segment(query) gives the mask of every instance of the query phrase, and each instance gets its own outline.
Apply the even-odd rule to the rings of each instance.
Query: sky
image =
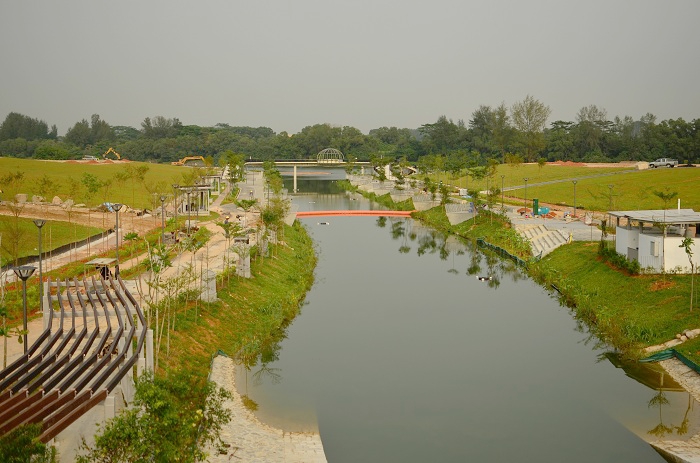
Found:
[[[57,125],[59,134],[95,113],[111,125],[140,126],[145,117],[177,118],[185,125],[267,126],[278,132],[298,133],[303,127],[321,123],[356,127],[365,133],[381,126],[415,128],[435,121],[441,116],[467,123],[479,105],[510,107],[530,94],[551,109],[550,120],[574,121],[580,108],[593,104],[606,110],[609,118],[654,114],[659,119],[700,119],[700,0],[590,0],[585,2],[564,0],[400,0],[148,0],[144,1],[64,0],[1,0],[0,5],[0,121],[13,111]]]

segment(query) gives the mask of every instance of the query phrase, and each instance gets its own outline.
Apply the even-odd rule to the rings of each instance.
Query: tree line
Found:
[[[651,160],[661,157],[673,157],[682,162],[697,162],[700,155],[700,118],[687,122],[682,118],[659,121],[650,112],[636,119],[629,116],[609,118],[605,110],[594,104],[581,108],[573,121],[558,120],[549,122],[550,108],[530,95],[509,107],[502,103],[497,106],[480,105],[471,115],[471,119],[454,121],[444,116],[417,128],[379,127],[365,134],[355,127],[320,124],[304,127],[299,133],[275,132],[267,127],[245,127],[219,123],[211,127],[182,124],[178,118],[146,117],[139,128],[111,125],[95,114],[74,124],[63,136],[58,136],[56,126],[15,112],[9,113],[0,127],[0,155],[40,159],[75,159],[87,155],[101,157],[110,146],[130,160],[168,163],[186,156],[199,155],[217,160],[226,151],[240,154],[246,159],[264,160],[313,158],[322,149],[331,147],[341,150],[349,159],[368,160],[376,157],[414,162],[427,155],[444,157],[445,161],[467,165],[486,165],[490,160],[500,162],[572,161],[577,162],[616,162],[626,160]]]

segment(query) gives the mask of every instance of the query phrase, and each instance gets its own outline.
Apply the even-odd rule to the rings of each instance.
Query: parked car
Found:
[[[662,167],[664,166],[672,168],[677,166],[678,164],[678,160],[669,158],[660,158],[656,160],[649,163],[649,168],[653,168]]]

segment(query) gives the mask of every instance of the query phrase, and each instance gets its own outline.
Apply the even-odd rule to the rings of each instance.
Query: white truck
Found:
[[[671,168],[676,167],[678,164],[678,160],[669,158],[660,158],[654,161],[650,162],[649,163],[649,168],[654,168],[663,167],[665,166]]]

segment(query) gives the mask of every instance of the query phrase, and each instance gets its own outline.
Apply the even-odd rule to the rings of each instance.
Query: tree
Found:
[[[666,229],[668,225],[666,222],[666,211],[670,202],[679,195],[677,191],[672,191],[667,186],[664,191],[654,191],[653,194],[658,197],[662,201],[664,206],[663,213],[663,223],[657,225],[662,228],[663,234],[662,239],[665,245]],[[662,255],[663,257],[662,268],[665,272],[665,257],[666,253],[664,251]]]
[[[177,136],[182,128],[182,123],[176,118],[168,119],[162,116],[157,116],[152,119],[147,116],[141,124],[144,137],[153,139],[170,138]]]
[[[0,244],[2,248],[11,258],[14,265],[18,265],[20,243],[25,239],[26,231],[21,225],[19,219],[26,203],[20,199],[19,194],[24,181],[24,172],[19,171],[15,172],[8,172],[0,176],[0,189],[6,197],[5,204],[13,216],[11,221],[3,223],[2,233],[3,239]]]
[[[537,154],[545,147],[545,141],[543,131],[547,120],[551,112],[550,108],[528,94],[523,101],[515,103],[511,109],[511,116],[515,127],[518,131],[518,142],[524,151],[524,156],[527,161],[531,162],[535,159]]]
[[[224,405],[225,400],[230,399],[231,394],[208,380],[205,385],[180,375],[166,379],[154,377],[149,373],[137,379],[134,406],[125,410],[102,426],[101,431],[95,438],[95,445],[91,448],[83,441],[78,463],[103,463],[159,461],[202,462],[207,456],[206,450],[210,445],[222,446],[220,434],[223,426],[230,420],[231,415]]]
[[[495,123],[495,115],[490,106],[481,105],[479,108],[472,113],[472,117],[469,122],[469,126],[472,136],[472,144],[476,150],[483,153],[487,153],[493,151],[493,130]]]
[[[589,153],[598,151],[602,152],[602,144],[604,133],[604,128],[607,122],[607,113],[604,109],[599,108],[595,105],[590,105],[580,109],[576,116],[577,124],[574,131],[576,135],[576,142],[578,146],[580,154],[584,156]]]
[[[419,130],[425,136],[424,143],[428,148],[427,151],[430,153],[445,153],[459,147],[458,146],[460,128],[450,120],[449,120],[442,114],[435,123],[422,125]]]
[[[507,108],[503,102],[493,110],[492,128],[493,142],[495,148],[501,155],[503,162],[505,162],[505,154],[512,138],[513,130],[512,126],[510,124]]]
[[[56,450],[38,441],[38,437],[41,433],[41,423],[22,425],[21,426],[0,437],[0,455],[4,463],[51,463],[56,461]]]
[[[103,184],[95,175],[86,172],[83,173],[81,181],[83,186],[85,187],[86,194],[85,198],[87,202],[93,200],[98,191],[102,188]]]
[[[693,239],[689,237],[685,237],[679,247],[684,248],[684,249],[689,261],[691,270],[691,280],[690,303],[690,311],[692,312],[693,307],[694,287],[694,279],[695,267],[694,263],[692,259],[693,254],[692,247],[694,243]]]
[[[57,135],[57,130],[55,125],[49,130],[46,122],[14,112],[10,112],[6,117],[4,121],[0,126],[0,141],[10,140],[20,138],[26,140],[49,139],[56,139]]]
[[[83,120],[74,124],[66,133],[65,137],[64,137],[66,141],[75,145],[79,147],[84,148],[92,143],[92,135],[91,130],[89,124],[87,120],[83,119]]]

